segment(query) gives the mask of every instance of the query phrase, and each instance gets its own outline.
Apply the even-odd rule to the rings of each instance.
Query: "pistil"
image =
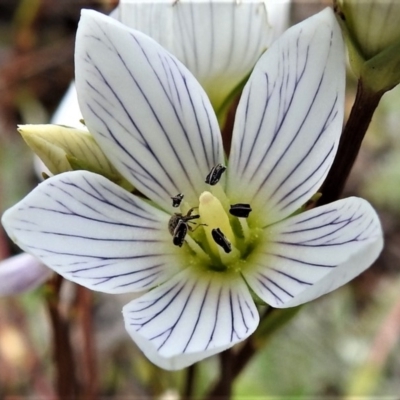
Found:
[[[205,191],[200,195],[199,202],[199,213],[201,217],[201,222],[206,225],[203,226],[209,246],[214,255],[220,259],[218,245],[215,241],[212,231],[214,230],[218,230],[223,233],[223,234],[233,247],[236,246],[236,239],[231,227],[228,216],[219,199],[209,192]]]

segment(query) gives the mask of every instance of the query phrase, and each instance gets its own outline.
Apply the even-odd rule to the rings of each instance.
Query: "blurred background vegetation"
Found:
[[[366,198],[377,208],[384,228],[386,244],[383,253],[374,265],[349,285],[303,307],[299,314],[262,348],[236,382],[234,389],[235,398],[266,397],[280,399],[340,398],[347,399],[366,396],[398,399],[400,389],[400,87],[385,94],[375,115],[344,195],[358,195]],[[23,123],[47,123],[73,76],[73,57],[74,37],[81,8],[92,8],[109,13],[118,0],[0,0],[0,213],[17,202],[37,184],[32,165],[32,154],[16,131],[16,125]],[[85,290],[69,283],[63,287],[60,306],[66,317],[77,366],[78,385],[88,383],[97,387],[101,396],[109,398],[143,398],[156,395],[166,399],[176,399],[185,377],[181,372],[169,373],[150,366],[124,331],[121,309],[133,296],[96,294],[90,299]],[[52,355],[52,333],[45,301],[46,287],[21,296],[0,299],[0,398],[55,398],[54,371]],[[330,3],[330,1],[294,1],[292,12],[292,22],[304,19]],[[217,360],[209,359],[198,368],[199,395],[217,375]],[[18,252],[0,228],[0,259]],[[347,114],[353,102],[356,82],[348,73]],[[88,337],[82,327],[83,322],[93,323],[93,335]],[[81,306],[89,301],[92,309],[91,317],[81,313]],[[89,340],[94,352],[83,351]],[[88,399],[95,391],[89,388]]]

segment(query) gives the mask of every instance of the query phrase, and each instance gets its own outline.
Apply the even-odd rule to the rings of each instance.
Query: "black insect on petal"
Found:
[[[226,253],[230,253],[232,250],[231,244],[230,242],[225,236],[219,228],[215,228],[217,229],[212,229],[211,233],[214,240],[225,252]]]
[[[230,211],[229,209],[230,214],[236,217],[243,218],[247,218],[252,210],[251,206],[248,204],[239,203],[230,206]]]
[[[188,231],[188,226],[186,222],[182,220],[180,220],[175,228],[173,236],[173,244],[177,246],[182,247],[183,244]]]
[[[218,164],[214,167],[213,167],[207,176],[205,182],[206,183],[210,185],[214,185],[218,183],[223,173],[225,172],[226,168],[226,167],[221,164]]]
[[[181,193],[179,193],[175,196],[171,197],[172,201],[172,205],[174,208],[179,207],[184,197],[185,196]]]

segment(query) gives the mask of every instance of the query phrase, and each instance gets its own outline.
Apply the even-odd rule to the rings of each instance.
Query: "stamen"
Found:
[[[240,257],[240,253],[238,249],[236,247],[232,246],[232,250],[230,253],[226,253],[220,246],[218,246],[219,256],[223,265],[228,266],[237,262]]]
[[[193,238],[189,235],[187,235],[185,240],[188,245],[193,252],[206,263],[210,262],[210,257]]]
[[[249,215],[252,210],[251,206],[248,204],[239,203],[230,206],[230,211],[229,209],[230,214],[236,217],[241,218],[248,218]]]
[[[244,237],[246,242],[249,240],[250,236],[250,230],[246,219],[242,218],[238,218],[239,222],[241,226]]]
[[[179,207],[184,197],[185,196],[181,193],[179,193],[175,196],[171,197],[172,201],[172,206],[175,208]]]
[[[226,253],[230,253],[232,250],[232,245],[219,228],[215,228],[217,229],[212,229],[211,233],[214,240],[225,252]]]
[[[214,167],[213,167],[207,176],[205,182],[206,183],[213,186],[214,185],[216,185],[219,181],[223,173],[225,172],[226,168],[226,167],[221,164],[218,164]]]
[[[230,205],[229,199],[227,197],[222,187],[219,183],[213,186],[210,186],[210,192],[216,197],[217,197],[225,209],[227,209]]]

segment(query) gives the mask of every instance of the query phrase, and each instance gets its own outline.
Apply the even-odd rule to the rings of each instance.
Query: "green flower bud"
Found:
[[[357,77],[363,81],[364,86],[375,92],[384,92],[393,88],[400,82],[400,2],[396,0],[336,0],[336,12],[340,17],[346,36],[349,52],[349,58],[353,71]]]
[[[37,155],[43,162],[50,171],[54,175],[73,170],[87,170],[104,176],[115,183],[130,191],[133,190],[133,186],[120,175],[118,171],[114,168],[88,131],[57,125],[46,124],[48,125],[19,125],[18,130],[27,144]]]

